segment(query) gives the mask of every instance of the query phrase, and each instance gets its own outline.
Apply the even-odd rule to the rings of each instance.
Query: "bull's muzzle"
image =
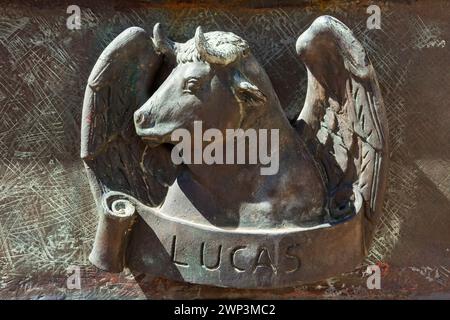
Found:
[[[141,110],[137,110],[134,114],[134,122],[137,135],[141,137],[148,145],[153,146],[157,146],[164,143],[170,141],[170,135],[162,134],[155,129],[155,120],[150,116],[149,112]]]
[[[151,119],[147,111],[145,111],[137,110],[134,114],[134,121],[136,129],[143,130],[153,128],[155,123]]]
[[[137,110],[134,114],[134,122],[136,130],[136,132],[139,136],[144,137],[151,135],[153,130],[152,130],[155,126],[155,122],[147,111],[143,110]]]

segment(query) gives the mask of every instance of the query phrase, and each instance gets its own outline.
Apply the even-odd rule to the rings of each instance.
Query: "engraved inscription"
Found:
[[[249,245],[235,244],[227,244],[204,241],[197,243],[185,243],[174,234],[170,239],[170,255],[171,261],[175,266],[180,267],[187,268],[195,264],[205,270],[211,272],[227,269],[233,270],[237,273],[242,273],[247,272],[255,274],[261,270],[266,270],[276,275],[291,274],[298,271],[302,265],[298,251],[299,244],[294,243],[282,246],[279,253],[276,252],[268,246],[260,246],[255,249]],[[197,259],[189,260],[189,264],[183,257],[187,256],[199,257]],[[195,250],[200,254],[194,255]],[[276,261],[275,257],[280,257]],[[183,255],[179,254],[183,251]]]

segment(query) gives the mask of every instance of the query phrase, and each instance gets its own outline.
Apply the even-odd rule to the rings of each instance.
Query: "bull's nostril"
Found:
[[[145,121],[145,117],[144,113],[140,113],[136,116],[135,121],[135,123],[139,126],[141,126]]]

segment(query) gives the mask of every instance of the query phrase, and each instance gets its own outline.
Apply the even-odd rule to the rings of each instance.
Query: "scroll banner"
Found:
[[[335,224],[324,224],[309,228],[263,229],[235,228],[229,229],[195,223],[161,214],[157,209],[148,207],[133,198],[121,193],[114,192],[105,194],[103,204],[104,217],[101,217],[93,250],[90,257],[91,262],[99,268],[118,273],[125,266],[134,272],[142,272],[179,281],[225,287],[244,288],[285,287],[314,282],[350,270],[360,263],[364,256],[364,244],[362,204],[360,195],[356,193],[355,209],[357,213],[346,219]]]

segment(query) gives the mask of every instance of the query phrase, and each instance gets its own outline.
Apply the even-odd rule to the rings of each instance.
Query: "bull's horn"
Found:
[[[160,53],[167,54],[176,54],[176,51],[177,43],[170,40],[167,36],[160,23],[156,23],[153,29],[153,36],[152,40],[156,51]]]
[[[210,46],[205,37],[202,31],[201,25],[196,29],[195,38],[195,42],[196,48],[201,58],[205,61],[209,63],[226,65],[236,60],[240,53],[235,50],[226,50],[220,51]]]

